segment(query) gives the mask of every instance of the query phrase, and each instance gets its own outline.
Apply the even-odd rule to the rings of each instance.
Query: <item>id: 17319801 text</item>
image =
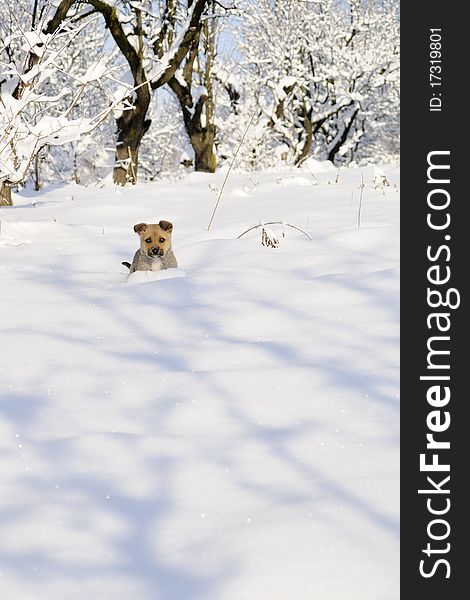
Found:
[[[442,108],[442,40],[441,29],[429,29],[429,82],[431,89],[431,96],[429,102],[429,110],[432,112],[440,112]]]

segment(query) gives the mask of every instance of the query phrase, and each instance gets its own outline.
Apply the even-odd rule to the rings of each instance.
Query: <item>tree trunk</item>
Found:
[[[215,140],[217,129],[214,123],[213,66],[213,61],[216,55],[215,38],[218,18],[213,16],[199,23],[195,30],[189,48],[186,60],[181,71],[184,82],[182,83],[181,78],[173,76],[168,79],[168,85],[175,94],[180,104],[182,110],[185,129],[194,152],[194,166],[196,171],[214,173],[216,169]],[[204,87],[206,92],[195,97],[193,86],[196,82]],[[212,12],[216,13],[214,0],[208,0]]]
[[[124,111],[121,117],[117,119],[118,135],[116,146],[116,163],[113,174],[113,179],[115,184],[123,186],[128,183],[135,184],[137,180],[139,147],[143,137],[150,127],[151,120],[145,119],[150,99],[148,95],[148,101],[141,102],[131,111]]]
[[[216,169],[216,156],[214,152],[215,125],[210,125],[204,129],[197,128],[189,132],[190,142],[195,154],[195,170],[201,172],[214,173]]]
[[[350,119],[345,126],[340,136],[338,136],[335,142],[328,152],[328,160],[334,164],[336,155],[346,140],[354,122],[357,115],[359,111],[359,108],[356,108],[350,117]]]
[[[295,161],[295,165],[300,166],[308,158],[315,135],[319,131],[326,119],[322,119],[314,123],[311,119],[311,114],[306,114],[304,118],[305,141],[300,154]]]
[[[39,151],[35,154],[34,161],[34,187],[35,191],[39,191],[41,189],[40,176],[40,164]]]
[[[216,156],[214,150],[214,142],[216,134],[216,128],[215,124],[211,122],[213,114],[212,107],[212,100],[208,101],[208,96],[204,94],[200,96],[194,106],[190,84],[182,86],[175,77],[168,82],[170,87],[177,97],[183,113],[183,118],[186,131],[195,156],[195,170],[203,172],[214,173],[216,169]],[[188,75],[189,83],[191,80]],[[190,74],[192,77],[192,70]]]
[[[7,182],[4,182],[0,183],[0,206],[11,206],[13,205],[11,193],[11,185]]]

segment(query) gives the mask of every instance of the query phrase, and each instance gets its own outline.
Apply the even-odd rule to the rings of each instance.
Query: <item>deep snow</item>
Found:
[[[230,175],[212,230],[205,231],[216,198],[209,186],[221,185],[224,174],[192,174],[181,182],[142,184],[128,190],[67,185],[15,196],[15,207],[0,209],[0,468],[0,597],[8,599],[267,600],[396,600],[398,596],[398,461],[399,457],[398,350],[398,168],[382,167],[391,186],[379,190],[373,187],[374,169],[342,169],[335,185],[336,171],[313,164],[308,171]],[[155,222],[163,218],[174,222],[174,247],[181,269],[153,274],[138,274],[128,282],[121,260],[130,260],[139,242],[131,227],[141,221]],[[261,247],[259,231],[235,238],[260,220],[289,222],[309,232],[313,241],[289,228],[278,249]],[[361,175],[365,182],[360,230],[357,225]]]

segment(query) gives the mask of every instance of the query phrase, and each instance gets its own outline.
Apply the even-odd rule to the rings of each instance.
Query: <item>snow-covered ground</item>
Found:
[[[336,171],[312,164],[309,171],[230,175],[211,231],[205,231],[216,197],[209,185],[221,185],[224,174],[192,174],[180,182],[145,184],[121,191],[69,185],[15,196],[15,207],[1,209],[0,256],[0,597],[5,599],[182,600],[396,600],[398,596],[398,461],[399,457],[398,350],[398,168],[384,167],[389,187],[373,189],[374,168],[342,169],[336,184]],[[121,260],[130,260],[139,243],[133,224],[172,220],[179,270],[128,279]],[[313,240],[288,227],[278,249],[261,246],[260,230],[235,238],[260,220],[288,222],[307,231]],[[362,174],[365,182],[359,229],[357,223]]]

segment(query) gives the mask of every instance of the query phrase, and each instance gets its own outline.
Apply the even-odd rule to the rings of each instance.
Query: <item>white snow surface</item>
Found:
[[[126,190],[68,185],[15,195],[15,207],[0,209],[0,463],[0,598],[127,600],[398,600],[398,471],[399,449],[398,358],[398,167],[381,166],[391,185],[383,190],[373,189],[374,168],[341,169],[338,182],[320,164],[316,176],[297,172],[231,173],[211,230],[205,231],[216,199],[208,185],[221,186],[224,174],[193,174],[179,182],[141,184]],[[173,245],[180,269],[128,277],[121,260],[131,261],[139,242],[132,225],[164,219],[174,222]],[[261,246],[261,227],[237,240],[237,236],[261,221],[284,221],[308,232],[312,240],[291,228],[269,225],[282,241],[277,249]],[[360,229],[357,225],[362,173],[365,182]]]

